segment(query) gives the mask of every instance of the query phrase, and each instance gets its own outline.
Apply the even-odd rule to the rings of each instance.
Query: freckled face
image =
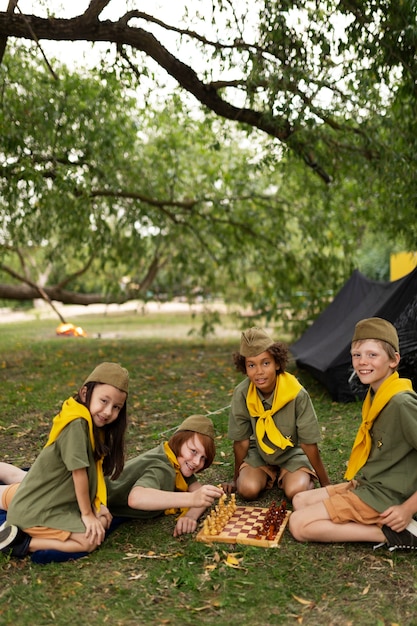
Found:
[[[181,473],[186,477],[189,477],[203,469],[206,459],[206,451],[197,433],[195,435],[182,444],[179,454],[177,458]]]
[[[395,359],[391,360],[387,353],[379,342],[372,340],[367,340],[361,343],[357,342],[353,344],[351,351],[352,365],[362,384],[370,385],[375,393],[381,385],[393,372],[398,365],[401,356],[397,353]]]
[[[100,428],[115,421],[118,417],[121,410],[126,400],[126,393],[109,384],[97,384],[94,388],[91,397],[89,410],[95,425]],[[85,402],[86,388],[81,389],[81,397]]]
[[[248,377],[262,393],[265,396],[270,395],[275,388],[277,371],[279,368],[274,359],[269,352],[266,351],[254,357],[246,357],[246,372]]]

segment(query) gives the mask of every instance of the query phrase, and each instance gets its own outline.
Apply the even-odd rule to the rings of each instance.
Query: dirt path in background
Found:
[[[204,310],[204,308],[211,308],[225,314],[228,310],[222,302],[215,302],[211,304],[190,304],[176,301],[163,303],[151,301],[146,303],[139,301],[131,301],[124,304],[93,304],[85,306],[75,305],[63,305],[54,301],[54,305],[66,321],[70,322],[76,317],[92,314],[98,315],[102,315],[126,312],[145,314],[158,313],[198,313]],[[14,311],[9,308],[0,309],[0,324],[21,321],[30,321],[40,319],[57,319],[57,324],[59,321],[56,314],[48,305],[41,303],[40,306],[27,311]]]
[[[82,317],[90,315],[108,315],[122,313],[137,313],[138,315],[180,313],[191,315],[202,312],[206,307],[227,314],[227,307],[221,302],[191,304],[176,301],[163,303],[151,301],[145,304],[140,301],[131,301],[122,305],[112,304],[108,305],[100,304],[94,304],[86,306],[72,305],[64,305],[53,302],[55,306],[66,322],[82,326]],[[97,334],[89,332],[90,337],[109,339],[131,337],[141,337],[148,338],[152,337],[171,338],[191,339],[196,337],[189,332],[195,325],[188,318],[184,318],[184,324],[180,325],[176,323],[174,327],[170,327],[165,318],[161,325],[153,323],[149,326],[143,325],[135,329],[103,332]],[[0,326],[15,322],[35,321],[41,319],[50,319],[54,325],[54,329],[59,325],[60,321],[51,307],[41,303],[40,307],[25,311],[15,311],[5,308],[0,310]],[[240,339],[240,330],[233,327],[229,328],[216,326],[215,336],[219,338],[236,338],[237,343]]]

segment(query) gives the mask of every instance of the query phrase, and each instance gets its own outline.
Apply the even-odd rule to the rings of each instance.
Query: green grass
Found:
[[[81,624],[144,625],[212,624],[233,626],[289,624],[349,626],[416,625],[415,608],[417,599],[415,555],[374,551],[366,544],[299,544],[286,531],[277,550],[219,544],[208,545],[196,542],[194,536],[172,538],[174,518],[163,517],[150,522],[128,522],[115,531],[97,552],[78,561],[40,566],[28,559],[16,560],[0,556],[0,624],[26,626]],[[186,333],[199,321],[189,316],[119,316],[78,318],[78,322],[90,333],[87,339],[56,338],[54,320],[0,325],[0,415],[1,459],[21,465],[31,465],[45,442],[52,419],[63,400],[74,392],[87,374],[101,360],[118,360],[131,371],[129,406],[128,456],[132,456],[163,441],[183,418],[195,412],[212,413],[217,435],[217,462],[200,477],[215,484],[231,477],[233,460],[231,445],[226,436],[228,411],[232,390],[241,377],[232,366],[231,354],[237,347],[239,334],[227,319],[228,334],[204,340]],[[332,482],[340,481],[360,419],[360,404],[333,404],[323,389],[303,371],[295,372],[310,392],[323,430],[322,454]],[[258,501],[265,506],[282,497],[275,489]],[[238,568],[227,563],[229,553],[238,558]]]

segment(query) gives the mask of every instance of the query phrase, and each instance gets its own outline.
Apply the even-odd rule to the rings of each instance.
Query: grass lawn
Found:
[[[0,556],[0,625],[63,625],[154,625],[205,624],[233,626],[299,624],[313,626],[416,625],[417,580],[414,553],[394,553],[363,544],[301,544],[294,541],[287,530],[278,549],[198,543],[194,536],[172,537],[174,519],[170,516],[147,522],[127,522],[112,533],[100,549],[83,560],[40,566],[29,559],[17,560]],[[23,466],[31,465],[44,444],[53,418],[64,399],[73,394],[93,367],[102,360],[117,360],[130,370],[128,453],[129,458],[167,439],[175,426],[191,413],[210,413],[218,434],[216,463],[200,477],[205,482],[218,483],[231,477],[233,466],[232,447],[226,436],[230,395],[242,376],[234,370],[230,354],[239,347],[239,333],[229,320],[224,322],[231,332],[205,340],[186,333],[199,320],[185,315],[121,315],[77,318],[76,322],[86,329],[89,336],[84,339],[55,337],[55,321],[42,320],[0,325],[1,459]],[[291,369],[311,393],[323,432],[322,455],[332,481],[340,482],[360,420],[360,404],[333,404],[325,391],[304,372]],[[271,491],[258,502],[264,506],[283,498],[278,490]]]

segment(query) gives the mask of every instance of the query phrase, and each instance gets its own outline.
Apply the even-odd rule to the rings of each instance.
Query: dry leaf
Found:
[[[212,608],[212,606],[210,604],[199,607],[194,608],[191,610],[198,612],[208,610]]]
[[[370,587],[370,585],[369,585],[363,589],[362,594],[362,595],[366,595],[369,591]]]
[[[314,604],[314,602],[310,600],[305,599],[295,595],[296,594],[292,594],[293,598],[298,602],[301,604],[309,606],[313,606]]]
[[[238,559],[232,554],[228,554],[226,560],[227,564],[237,566],[241,563],[239,562],[243,559]]]

